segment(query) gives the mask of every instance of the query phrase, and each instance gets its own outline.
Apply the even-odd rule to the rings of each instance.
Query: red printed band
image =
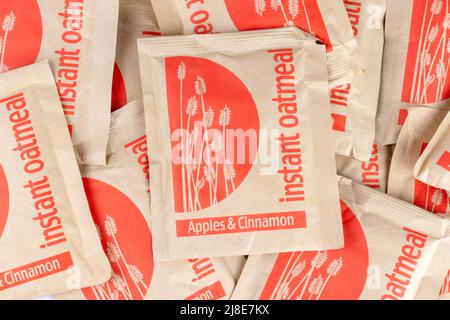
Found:
[[[225,290],[224,289],[220,281],[218,281],[213,284],[204,288],[201,289],[185,299],[186,300],[217,300],[222,298],[226,296]]]
[[[296,212],[287,212],[264,214],[257,214],[211,218],[194,219],[180,220],[176,221],[177,237],[189,237],[215,235],[222,234],[265,231],[306,228],[306,218],[304,210]]]
[[[437,163],[438,165],[439,166],[443,168],[448,171],[450,171],[450,152],[446,151],[445,151],[441,157],[439,159]]]
[[[0,291],[14,287],[46,277],[66,270],[73,265],[71,256],[69,252],[66,252],[61,254],[57,255],[38,261],[14,269],[6,271],[0,273]]]

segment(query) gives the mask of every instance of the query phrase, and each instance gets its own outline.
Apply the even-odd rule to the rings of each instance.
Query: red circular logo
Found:
[[[2,0],[0,3],[0,73],[34,63],[39,55],[42,39],[42,21],[40,11],[37,0]]]
[[[172,57],[166,59],[166,71],[169,117],[172,136],[172,166],[175,203],[176,212],[188,212],[197,211],[212,206],[226,198],[237,189],[249,172],[255,159],[259,142],[259,120],[257,108],[253,98],[245,84],[230,70],[210,60],[193,57]]]
[[[8,216],[9,210],[9,192],[8,183],[6,177],[6,175],[1,165],[0,166],[0,237],[1,237],[5,227]]]
[[[138,207],[122,192],[108,184],[94,179],[83,178],[84,185],[93,219],[97,227],[103,247],[110,261],[113,272],[112,278],[104,284],[98,286],[82,289],[83,293],[88,300],[140,300],[144,298],[148,290],[152,277],[154,264],[153,259],[151,234],[147,223]]]
[[[352,211],[342,200],[341,205],[344,228],[345,247],[339,250],[300,252],[279,254],[260,298],[264,300],[272,299],[283,300],[331,300],[335,299],[346,300],[355,300],[359,298],[364,288],[367,276],[367,270],[369,262],[368,249],[363,229]]]
[[[112,92],[111,111],[115,111],[123,107],[127,104],[127,95],[125,82],[120,69],[117,63],[115,63],[114,68],[113,77]]]
[[[326,44],[329,50],[331,50],[331,44],[328,33],[316,0],[276,0],[272,1],[262,0],[242,0],[238,1],[230,0],[225,0],[226,5],[230,16],[237,29],[241,31],[295,26],[306,32],[313,34],[324,43]]]

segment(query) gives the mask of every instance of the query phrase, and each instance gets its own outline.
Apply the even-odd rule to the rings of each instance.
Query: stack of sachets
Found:
[[[393,300],[412,299],[450,299],[450,117],[447,113],[450,98],[449,65],[450,22],[447,2],[440,0],[221,0],[199,1],[171,0],[107,0],[101,1],[5,0],[0,5],[0,175],[0,299],[18,299],[50,296],[54,299],[111,300],[181,299],[192,300],[238,299],[296,300],[347,299]]]

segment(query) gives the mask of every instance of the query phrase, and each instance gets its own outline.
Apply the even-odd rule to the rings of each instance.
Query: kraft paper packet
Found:
[[[366,162],[362,162],[345,156],[336,155],[336,162],[338,174],[362,184],[386,193],[391,159],[392,159],[392,151],[390,146],[381,146],[374,144],[372,150],[372,154],[370,160]]]
[[[216,33],[221,33],[296,26],[304,31],[314,35],[327,45],[328,61],[328,78],[332,86],[344,84],[352,80],[354,66],[353,55],[357,45],[350,26],[344,5],[341,1],[317,0],[283,0],[279,1],[259,0],[243,0],[237,1],[229,0],[190,1],[180,0],[151,0],[163,35],[201,34]]]
[[[377,118],[375,142],[384,145],[395,144],[411,106],[424,105],[439,109],[448,109],[446,101],[450,96],[450,79],[448,69],[450,54],[447,45],[450,39],[448,12],[450,8],[448,2],[441,0],[418,1],[408,0],[387,1],[387,8],[385,30],[385,40],[379,108]]]
[[[234,288],[240,271],[245,261],[244,257],[194,259],[165,263],[154,263],[152,253],[152,233],[150,227],[149,168],[143,106],[141,101],[135,101],[113,113],[108,150],[108,165],[104,167],[96,166],[83,166],[82,171],[84,184],[94,220],[101,235],[102,245],[108,256],[113,272],[113,277],[106,283],[56,296],[57,299],[98,300],[184,299],[229,299]]]
[[[447,112],[440,110],[424,107],[416,107],[408,117],[402,130],[399,136],[398,143],[393,156],[388,187],[388,193],[433,213],[448,216],[450,211],[450,199],[448,191],[436,188],[422,182],[414,177],[414,167],[419,157],[423,153],[436,131],[438,127],[446,116]],[[444,284],[440,294],[440,299],[446,299],[450,298],[449,293],[448,277]]]
[[[77,285],[85,286],[96,285],[110,278],[110,266],[100,244],[83,189],[81,179],[52,73],[48,64],[43,62],[12,71],[0,75],[0,134],[2,138],[0,156],[0,251],[2,255],[0,262],[0,299],[23,299],[34,298],[66,291]]]
[[[396,197],[413,204],[433,213],[450,213],[450,200],[446,191],[426,184],[414,177],[414,167],[419,158],[426,148],[435,134],[437,129],[447,114],[445,111],[424,107],[417,107],[408,117],[399,136],[397,145],[393,155],[389,178],[388,193]]]
[[[344,228],[345,248],[338,250],[311,252],[299,252],[250,256],[234,293],[232,299],[248,299],[357,300],[388,300],[437,299],[443,281],[450,265],[450,232],[448,220],[437,216],[429,215],[426,211],[345,178],[339,180]]]
[[[330,128],[325,48],[296,27],[263,31],[252,31],[229,34],[177,36],[142,39],[138,41],[148,136],[155,137],[149,141],[151,163],[152,222],[155,231],[153,248],[156,261],[160,261],[211,256],[231,256],[292,250],[337,248],[342,245],[342,233],[337,186],[333,181],[336,173]]]
[[[155,36],[160,35],[159,28],[150,0],[121,0],[119,10],[119,22],[116,55],[116,62],[114,70],[112,100],[112,112],[135,100],[142,99],[142,91],[139,70],[139,65],[137,43],[137,39],[142,37]]]
[[[386,0],[343,0],[358,46],[354,55],[355,62],[358,67],[354,74],[352,82],[330,89],[330,99],[333,124],[333,131],[336,141],[336,154],[354,158],[360,161],[370,161],[375,134],[375,126],[380,84],[384,37],[384,20],[386,8]],[[332,5],[336,2],[331,1]]]
[[[82,1],[68,0],[1,0],[0,5],[0,43],[0,72],[15,69],[44,59],[48,60],[53,71],[63,109],[69,128],[78,161],[87,164],[102,165],[106,163],[106,151],[110,117],[111,90],[117,32],[118,0],[86,0]]]
[[[425,183],[439,189],[450,190],[450,116],[448,113],[437,130],[435,134],[414,167],[414,174],[416,178]]]

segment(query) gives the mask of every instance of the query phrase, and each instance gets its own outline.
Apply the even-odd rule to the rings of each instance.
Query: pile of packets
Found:
[[[0,0],[0,299],[38,298],[103,300],[176,299],[280,299],[284,300],[357,299],[450,299],[450,114],[450,3],[442,0],[10,0]]]

